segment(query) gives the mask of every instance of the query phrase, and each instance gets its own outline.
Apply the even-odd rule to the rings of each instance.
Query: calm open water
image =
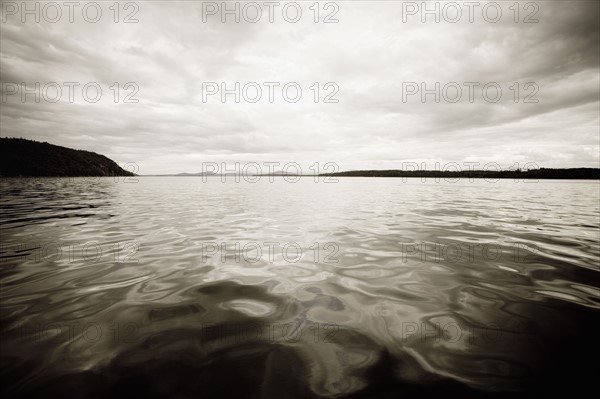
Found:
[[[280,177],[271,182],[265,176],[256,183],[195,177],[139,177],[135,183],[111,178],[1,179],[0,309],[2,390],[10,396],[77,397],[181,397],[224,398],[397,397],[486,396],[573,393],[595,385],[596,371],[591,365],[598,360],[600,289],[600,181],[491,182],[462,180],[456,183],[431,179],[340,178],[338,183],[316,183],[310,177],[293,184]]]

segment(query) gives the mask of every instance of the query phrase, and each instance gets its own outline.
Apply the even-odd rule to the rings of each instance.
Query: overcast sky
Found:
[[[426,162],[429,168],[436,162],[495,162],[504,167],[532,162],[542,167],[599,167],[600,136],[599,127],[599,1],[539,1],[525,9],[522,1],[517,24],[512,1],[501,1],[502,17],[494,24],[495,9],[475,7],[471,24],[468,6],[458,1],[463,15],[455,24],[456,8],[446,8],[440,3],[440,23],[431,14],[423,24],[420,11],[400,2],[385,1],[321,3],[318,24],[310,2],[301,2],[302,16],[296,24],[285,20],[282,1],[272,14],[274,22],[269,22],[268,7],[262,6],[262,18],[254,24],[242,18],[237,24],[229,14],[223,24],[220,13],[208,15],[201,2],[136,2],[138,10],[121,6],[117,24],[111,2],[101,2],[102,16],[96,24],[82,18],[82,7],[76,8],[70,24],[67,7],[62,6],[62,17],[56,24],[44,20],[43,9],[40,24],[29,14],[23,24],[20,3],[2,1],[1,50],[1,75],[2,84],[1,137],[23,137],[101,153],[120,163],[136,162],[140,174],[199,172],[203,162],[298,162],[305,166],[314,162],[336,162],[341,170],[401,168],[403,162]],[[230,90],[254,81],[262,87],[262,98],[254,103],[228,95],[223,103],[219,94],[202,97],[210,82],[225,83]],[[39,103],[29,94],[22,103],[20,83],[24,83],[33,90],[37,81],[42,87],[48,83],[79,82],[71,103],[66,85],[57,102],[51,85]],[[432,90],[439,81],[440,88],[452,81],[463,87],[462,98],[456,101],[455,86],[450,86],[438,104],[430,93],[423,104],[420,93],[407,95],[423,82]],[[104,91],[96,104],[84,100],[82,85],[96,81]],[[291,103],[284,99],[281,86],[294,81],[303,90],[299,102]],[[495,104],[482,96],[482,86],[489,83],[503,90],[500,98]],[[123,103],[123,96],[133,91],[126,83],[134,82],[140,90],[133,96],[139,103]],[[265,82],[278,82],[272,103]],[[119,102],[115,104],[111,87],[116,81],[120,88]],[[478,83],[471,100],[465,82]],[[323,103],[324,98],[335,91],[336,84],[339,89],[332,97],[337,103]],[[256,10],[247,6],[246,18],[255,18]],[[314,103],[315,82],[319,82],[319,102]],[[122,23],[131,12],[138,23]],[[288,6],[286,16],[292,21],[296,10]],[[257,92],[248,85],[247,97],[254,98]],[[489,100],[496,96],[494,87],[488,86]],[[53,19],[56,13],[48,7],[46,18]],[[87,16],[94,19],[95,10],[87,8]],[[322,23],[327,15],[338,23]],[[527,16],[538,23],[522,23]],[[519,86],[519,95],[515,103],[516,82]],[[293,98],[296,89],[286,92]]]

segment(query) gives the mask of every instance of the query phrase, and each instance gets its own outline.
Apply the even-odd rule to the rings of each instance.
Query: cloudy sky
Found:
[[[99,3],[102,14],[97,18],[95,6],[74,8],[70,23],[68,7],[57,1],[62,14],[41,2],[39,24],[33,14],[23,14],[20,2],[2,1],[1,48],[0,53],[2,90],[1,137],[23,137],[101,153],[120,163],[136,162],[140,174],[198,172],[203,162],[260,162],[336,163],[340,170],[401,168],[403,162],[426,162],[429,169],[436,163],[495,162],[504,167],[532,162],[542,167],[600,167],[599,96],[599,1],[551,1],[521,2],[517,16],[513,1],[501,1],[487,7],[484,1],[471,10],[464,2],[429,2],[429,10],[439,6],[438,15],[425,15],[420,2],[368,1],[320,2],[318,16],[312,2],[280,3],[272,10],[261,1],[248,6],[239,2],[240,22],[231,13],[223,24],[221,3],[147,1],[121,2],[117,16],[112,1]],[[22,98],[23,82],[33,92],[39,82],[40,102],[31,93]],[[103,90],[98,101],[92,103],[97,85]],[[75,82],[72,102],[66,82]],[[236,82],[240,84],[240,102],[235,101]],[[221,84],[233,92],[221,98]],[[129,93],[138,103],[123,102]],[[439,102],[435,102],[436,82],[439,82]],[[272,82],[273,98],[271,103],[268,82]],[[296,18],[297,3],[303,13]],[[87,99],[82,89],[88,82]],[[422,98],[423,87],[431,92]],[[503,15],[497,17],[497,3]],[[260,19],[255,4],[261,7]]]

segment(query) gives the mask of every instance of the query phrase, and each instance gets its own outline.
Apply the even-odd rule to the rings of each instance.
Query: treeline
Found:
[[[577,168],[561,169],[541,168],[539,169],[522,171],[522,170],[489,171],[477,170],[453,171],[429,170],[418,170],[414,171],[396,170],[364,170],[322,174],[319,176],[352,177],[396,177],[419,178],[466,178],[489,179],[583,179],[597,180],[600,179],[600,169],[594,168]]]
[[[92,152],[72,149],[43,142],[19,138],[0,138],[0,177],[65,177],[88,176],[135,176],[132,172],[124,170],[113,161],[105,156]]]

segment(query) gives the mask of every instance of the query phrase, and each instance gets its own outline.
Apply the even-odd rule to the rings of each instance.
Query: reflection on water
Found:
[[[3,390],[11,396],[118,397],[244,397],[279,398],[338,397],[434,397],[449,393],[463,396],[573,392],[593,383],[595,370],[587,368],[584,359],[596,357],[598,332],[600,232],[599,181],[545,181],[534,183],[463,181],[456,183],[399,179],[345,178],[332,185],[306,178],[292,184],[281,178],[250,183],[221,182],[218,178],[142,178],[136,183],[102,179],[3,179],[1,185],[2,246],[0,253],[2,355],[1,372]]]

